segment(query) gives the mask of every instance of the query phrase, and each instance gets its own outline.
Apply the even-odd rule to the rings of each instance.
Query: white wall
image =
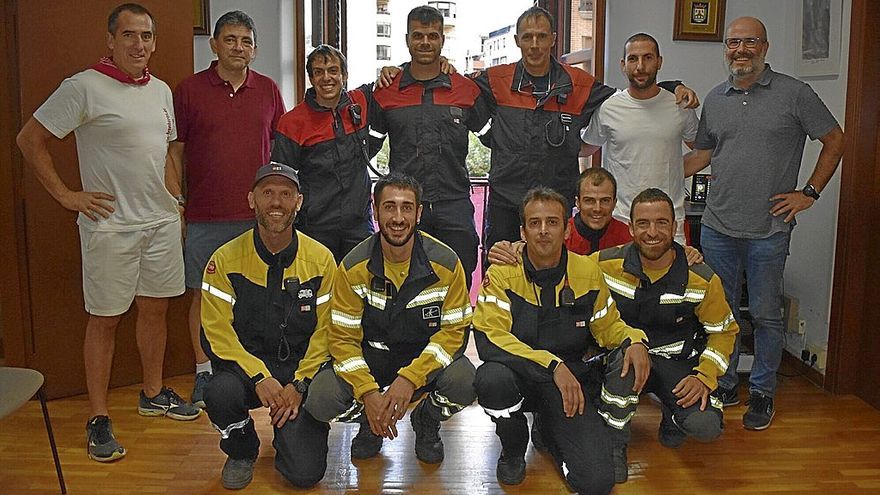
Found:
[[[713,87],[726,78],[721,43],[672,41],[674,0],[616,0],[607,2],[606,84],[624,88],[627,81],[618,69],[624,41],[632,34],[643,31],[653,35],[659,42],[664,63],[659,79],[681,79],[702,97]],[[785,277],[785,291],[800,299],[800,318],[806,320],[805,341],[796,335],[788,334],[787,349],[798,357],[806,344],[827,344],[840,184],[838,172],[822,193],[822,197],[814,207],[798,216],[799,222],[793,233]],[[801,0],[728,0],[725,21],[729,22],[738,17],[747,15],[760,18],[766,24],[770,45],[767,60],[776,71],[795,75],[796,41],[801,32],[797,22]],[[839,76],[820,79],[806,79],[843,127],[845,107],[851,0],[843,0],[841,39],[841,64]],[[800,184],[804,184],[811,173],[821,147],[819,142],[808,141],[800,174]]]
[[[225,13],[234,10],[242,10],[254,19],[257,31],[257,56],[250,66],[256,71],[273,79],[279,87],[287,108],[291,109],[295,103],[293,60],[294,54],[294,19],[293,0],[251,0],[245,4],[239,1],[229,0],[210,0],[211,30],[213,36],[214,23]],[[195,36],[194,41],[194,71],[198,72],[208,67],[215,57],[210,48],[208,36]]]

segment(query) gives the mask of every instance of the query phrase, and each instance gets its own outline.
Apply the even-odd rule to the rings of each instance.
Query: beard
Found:
[[[295,212],[287,212],[286,217],[282,216],[280,220],[275,220],[265,212],[261,211],[256,211],[256,218],[259,225],[267,231],[273,233],[282,233],[291,226],[295,218]]]
[[[648,88],[652,86],[656,83],[656,73],[650,77],[643,83],[638,82],[635,78],[635,76],[629,76],[628,74],[628,79],[631,87],[642,90]]]
[[[413,236],[415,232],[415,228],[410,228],[406,234],[401,240],[397,240],[391,237],[386,231],[389,229],[380,227],[380,233],[382,237],[386,242],[392,246],[397,247],[404,246]]]
[[[639,253],[644,258],[648,260],[655,261],[663,257],[666,253],[672,249],[672,240],[671,239],[667,242],[651,246],[645,246],[638,244]]]
[[[754,73],[757,69],[755,60],[756,56],[749,52],[742,54],[737,53],[726,59],[729,73],[735,77],[743,77]],[[735,57],[745,57],[749,60],[749,64],[745,66],[735,67],[733,66]]]

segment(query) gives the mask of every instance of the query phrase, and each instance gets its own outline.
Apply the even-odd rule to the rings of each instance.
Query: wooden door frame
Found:
[[[33,352],[32,324],[31,319],[24,219],[24,200],[22,192],[23,161],[15,140],[18,131],[21,127],[19,88],[20,88],[17,42],[17,0],[8,0],[0,12],[4,29],[3,39],[6,64],[5,76],[0,83],[0,100],[8,110],[2,113],[3,126],[0,135],[3,144],[0,148],[0,245],[7,246],[6,266],[4,270],[4,282],[0,291],[0,312],[6,365],[23,367],[29,365],[29,357]]]
[[[872,211],[872,198],[878,192],[877,149],[880,133],[880,91],[876,84],[880,74],[880,64],[873,55],[877,37],[874,25],[880,18],[880,3],[872,0],[853,0],[852,5],[846,106],[844,162],[841,168],[841,179],[834,274],[828,347],[828,363],[824,385],[827,390],[837,394],[858,393],[860,387],[877,383],[877,377],[865,377],[860,375],[860,350],[867,339],[877,339],[876,322],[866,321],[867,304],[876,304],[872,296],[873,281],[866,280],[866,267],[876,261],[876,251],[872,257],[869,233],[872,228],[872,221],[879,213]]]

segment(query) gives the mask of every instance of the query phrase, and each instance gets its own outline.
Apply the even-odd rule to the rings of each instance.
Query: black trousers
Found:
[[[518,209],[505,204],[499,204],[498,200],[493,201],[491,191],[487,205],[485,231],[483,239],[484,245],[487,251],[496,243],[502,240],[505,240],[513,242],[521,239],[520,231],[521,221],[520,221]],[[483,263],[484,272],[488,265],[488,260],[484,258]]]
[[[677,404],[678,398],[671,392],[683,378],[692,374],[694,368],[698,363],[698,356],[690,359],[671,359],[651,353],[651,373],[642,393],[653,393],[660,399],[662,406],[671,414],[676,425],[690,437],[700,441],[712,441],[721,434],[723,427],[723,415],[721,402],[714,391],[705,410],[700,411],[700,401],[686,408]],[[629,422],[635,412],[639,399],[632,390],[635,375],[629,372],[626,378],[620,378],[620,367],[615,371],[606,373],[599,408],[609,426],[621,431],[621,438],[625,443],[629,437]]]
[[[580,373],[573,371],[583,385],[585,400],[584,414],[569,418],[564,415],[561,395],[554,382],[537,382],[528,380],[503,364],[496,362],[485,362],[477,370],[474,384],[479,402],[495,424],[505,455],[524,456],[529,441],[529,429],[523,411],[539,412],[542,419],[542,437],[570,486],[580,494],[608,494],[614,486],[610,431],[599,415],[591,398],[590,388]]]
[[[428,396],[424,401],[427,413],[436,421],[445,421],[474,401],[475,397],[473,388],[474,374],[474,365],[463,355],[454,359],[450,365],[429,375],[425,386],[418,389],[414,392],[412,400],[416,400],[427,392]],[[309,395],[303,406],[318,420],[329,423],[333,421],[344,422],[359,421],[363,411],[363,404],[355,400],[351,385],[336,375],[332,367],[326,367],[316,375],[309,388]],[[397,373],[378,372],[379,364],[374,361],[368,363],[375,376],[389,377]],[[380,378],[377,382],[381,388],[389,386],[392,380]]]
[[[374,233],[372,219],[348,229],[322,230],[311,228],[307,226],[299,229],[304,233],[321,243],[331,251],[337,264],[342,261],[345,255],[361,242]]]
[[[220,449],[232,459],[251,459],[257,457],[260,443],[249,410],[262,407],[253,384],[243,374],[228,370],[216,369],[206,388],[205,401],[209,417],[214,426],[221,434]],[[297,417],[280,428],[274,428],[275,468],[295,486],[304,488],[313,486],[319,482],[325,474],[327,462],[329,426],[314,419],[304,408],[300,407]]]
[[[419,226],[420,230],[436,238],[450,247],[458,256],[464,269],[467,286],[469,290],[472,282],[472,276],[477,264],[477,253],[479,245],[479,240],[474,221],[474,207],[469,198],[431,202],[422,202],[423,210]]]

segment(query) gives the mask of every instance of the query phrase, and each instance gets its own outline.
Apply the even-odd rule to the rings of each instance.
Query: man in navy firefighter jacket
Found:
[[[466,163],[469,130],[479,134],[486,126],[488,112],[478,86],[471,80],[459,74],[442,74],[440,53],[444,42],[442,14],[434,7],[420,6],[409,12],[407,40],[411,58],[396,75],[389,86],[373,90],[373,105],[370,109],[370,132],[373,146],[380,147],[386,136],[390,139],[390,170],[414,177],[424,187],[423,208],[420,229],[442,241],[455,251],[463,265],[468,286],[476,266],[479,241],[474,222],[474,208],[470,200],[470,183]]]

